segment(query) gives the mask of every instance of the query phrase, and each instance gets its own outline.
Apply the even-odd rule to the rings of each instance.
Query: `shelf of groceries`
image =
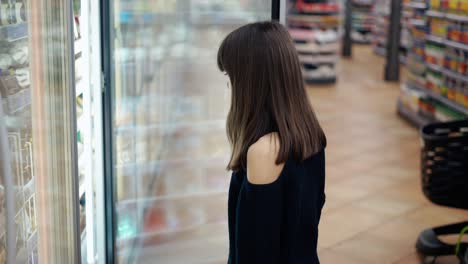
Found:
[[[352,13],[352,17],[351,38],[354,43],[361,44],[371,44],[372,40],[372,31],[376,18],[373,16],[372,11],[374,7],[375,2],[368,0],[351,0]]]
[[[426,20],[424,25],[414,24],[410,27],[413,43],[407,59],[407,67],[408,71],[406,84],[402,86],[398,105],[399,113],[415,124],[420,125],[432,121],[447,121],[468,117],[468,2],[460,0],[432,0],[425,10],[422,3],[410,5],[420,10],[417,18]]]
[[[299,54],[299,58],[303,66],[303,75],[307,84],[326,84],[336,82],[336,65],[338,61],[339,37],[339,27],[341,19],[339,4],[333,0],[325,2],[307,3],[304,1],[298,1],[292,2],[287,15],[287,24],[291,35],[294,41]]]
[[[373,13],[374,18],[375,16],[375,23],[372,32],[373,38],[372,43],[374,51],[377,55],[385,56],[386,52],[386,48],[388,35],[388,30],[390,22],[390,8],[391,0],[377,0],[374,6]],[[417,13],[419,12],[419,9],[410,8],[405,5],[402,11],[401,21],[400,46],[399,48],[400,52],[400,62],[404,64],[406,61],[406,57],[408,53],[408,49],[410,45],[411,38],[409,29],[408,25],[415,24],[415,20],[420,22],[420,19],[414,20],[413,17],[418,17]],[[404,3],[408,3],[408,1],[404,1]]]

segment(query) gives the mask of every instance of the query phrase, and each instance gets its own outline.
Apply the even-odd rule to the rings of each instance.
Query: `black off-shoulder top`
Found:
[[[228,264],[319,264],[317,253],[318,225],[325,200],[324,186],[325,182],[325,151],[323,150],[302,161],[298,162],[291,159],[286,162],[279,178],[270,184],[260,185],[253,184],[248,181],[244,170],[232,173],[229,191],[228,206],[229,236],[230,243]]]

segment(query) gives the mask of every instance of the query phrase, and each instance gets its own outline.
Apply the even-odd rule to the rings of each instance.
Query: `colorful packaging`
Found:
[[[448,81],[446,77],[445,78],[441,85],[440,86],[440,94],[445,97],[448,97],[448,84],[447,86]]]
[[[462,25],[462,35],[461,39],[463,39],[460,41],[466,44],[468,44],[468,22],[464,22],[460,25]],[[468,6],[468,1],[466,1],[466,2]],[[468,16],[468,13],[467,14]]]
[[[426,60],[428,63],[440,66],[444,66],[444,56],[445,50],[444,46],[439,44],[433,43],[426,43],[425,50],[425,56]]]
[[[437,72],[432,71],[428,71],[426,75],[427,82],[426,85],[427,88],[439,94],[441,93],[441,91],[440,87],[442,86],[443,82],[443,78],[441,74]]]
[[[438,18],[434,17],[430,19],[430,31],[432,35],[444,38],[448,37],[447,36],[447,28],[449,24],[448,21],[443,18]]]
[[[456,87],[455,80],[451,79],[450,78],[447,84],[447,98],[450,100],[455,101],[456,99]]]
[[[447,7],[448,5],[448,12],[457,12],[458,10],[459,4],[459,0],[448,0]]]
[[[463,105],[466,107],[468,107],[468,86],[467,86],[468,84],[465,83],[464,86],[464,101]]]
[[[458,82],[456,85],[456,102],[463,106],[464,103],[464,88],[462,82]]]
[[[451,70],[456,71],[457,71],[458,67],[458,56],[457,51],[453,48],[446,48],[446,51],[444,59],[444,67]]]
[[[462,42],[463,38],[462,27],[462,23],[461,23],[457,21],[450,21],[447,25],[447,35],[448,39],[458,42]]]
[[[441,5],[441,1],[439,0],[432,0],[430,1],[431,9],[440,9]]]
[[[459,7],[461,14],[466,15],[468,15],[468,1],[464,0],[460,0]]]
[[[458,72],[464,75],[468,74],[468,51],[462,51],[460,50],[459,52],[460,56],[459,54]]]

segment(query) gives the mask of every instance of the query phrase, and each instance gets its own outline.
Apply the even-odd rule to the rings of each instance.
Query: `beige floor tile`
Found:
[[[363,261],[359,259],[355,259],[349,256],[346,256],[332,250],[322,250],[324,251],[319,251],[319,257],[321,264],[372,264],[369,262],[363,262]]]
[[[381,237],[374,236],[368,233],[362,233],[348,240],[341,242],[337,245],[332,247],[333,251],[351,257],[355,259],[359,259],[364,262],[373,263],[392,263],[398,260],[400,256],[408,254],[412,252],[412,249],[407,247],[407,246],[394,241],[385,239]]]
[[[325,213],[322,218],[319,228],[319,248],[327,248],[337,244],[354,236],[359,233],[371,228],[381,223],[385,220],[385,215],[379,214],[363,208],[353,205],[348,205],[332,211]]]
[[[421,256],[418,253],[414,252],[410,254],[406,256],[405,256],[398,260],[399,261],[394,262],[394,264],[421,264],[423,260]]]

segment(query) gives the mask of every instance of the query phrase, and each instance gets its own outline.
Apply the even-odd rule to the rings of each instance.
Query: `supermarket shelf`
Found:
[[[419,2],[415,2],[413,1],[409,3],[405,3],[404,6],[405,7],[413,8],[418,9],[425,9],[427,8],[427,4],[425,3]]]
[[[163,201],[186,200],[188,199],[201,198],[213,196],[221,196],[227,195],[227,190],[222,190],[202,191],[190,193],[157,196],[141,198],[130,199],[117,202],[119,207],[124,207],[133,204],[139,204],[156,202]]]
[[[426,21],[422,19],[409,19],[409,23],[414,26],[418,26],[421,27],[426,26]]]
[[[159,237],[169,235],[173,236],[177,234],[182,234],[186,232],[191,232],[199,228],[206,223],[204,222],[196,222],[189,225],[181,227],[173,228],[168,228],[163,230],[153,231],[147,231],[134,235],[128,237],[118,238],[117,245],[119,252],[121,251],[119,247],[125,248],[124,245],[130,241],[137,240],[144,241],[143,243],[152,243],[146,241],[150,241]]]
[[[334,65],[338,62],[338,58],[336,54],[328,55],[321,55],[317,56],[313,55],[311,56],[303,55],[299,54],[299,59],[302,63],[307,64],[317,65],[330,64]]]
[[[468,108],[461,105],[447,98],[428,89],[412,84],[406,84],[411,88],[420,91],[424,92],[432,98],[460,112],[468,115]]]
[[[180,158],[164,159],[148,161],[142,161],[121,163],[116,165],[116,170],[122,170],[123,173],[127,170],[134,171],[136,167],[141,171],[150,170],[154,173],[155,167],[156,169],[161,166],[165,166],[182,163],[186,164],[197,165],[209,163],[210,164],[224,164],[228,162],[224,156],[222,157],[217,156],[217,157],[192,158],[184,157]],[[124,174],[123,178],[127,176],[134,177],[134,172],[130,175]]]
[[[444,40],[445,45],[455,48],[460,49],[466,51],[468,51],[468,44],[465,44],[449,40],[445,39],[447,40]]]
[[[287,19],[292,21],[305,22],[324,23],[328,24],[333,23],[339,24],[340,19],[338,15],[329,15],[331,16],[325,15],[318,16],[308,15],[300,15],[292,14],[287,16]]]
[[[6,113],[8,114],[17,115],[17,114],[22,112],[26,109],[31,105],[31,99],[30,88],[26,88],[21,90],[14,94],[8,96],[8,98],[1,99],[1,105],[5,104],[7,108]]]
[[[367,7],[371,8],[375,5],[374,4],[372,1],[366,2],[360,2],[352,1],[352,4],[356,6],[357,7]]]
[[[127,124],[117,125],[115,129],[118,133],[138,131],[151,130],[159,130],[157,129],[167,130],[176,129],[186,127],[190,127],[193,129],[201,129],[209,127],[211,129],[224,129],[225,124],[225,120],[208,120],[204,121],[200,121],[195,124],[187,121],[165,122],[160,122],[149,124],[141,124],[143,125],[137,124],[138,125],[132,124]]]
[[[11,42],[19,40],[28,37],[28,24],[26,23],[17,23],[19,24],[15,24],[0,26],[0,39],[7,40],[5,41]]]
[[[463,22],[468,22],[468,16],[459,15],[455,14],[451,14],[447,13],[445,17],[448,19],[453,20],[455,20]]]
[[[430,17],[443,18],[447,17],[445,13],[433,10],[430,10],[426,12],[426,15]]]
[[[444,41],[444,39],[443,38],[432,35],[428,35],[430,34],[426,35],[426,40],[427,40],[437,43],[441,44],[445,44]]]
[[[322,78],[323,79],[306,78],[305,80],[306,84],[335,84],[337,79],[335,75],[334,77]]]
[[[444,38],[428,34],[427,36],[426,34],[426,40],[428,40],[436,43],[443,44],[450,47],[463,50],[468,51],[468,44],[465,44],[449,40],[445,39]]]
[[[5,124],[7,128],[18,129],[23,129],[30,128],[32,125],[32,123],[30,119],[22,117],[16,116],[6,115],[4,118]]]
[[[325,11],[316,10],[312,11],[305,11],[299,12],[297,11],[291,12],[288,14],[297,15],[302,15],[319,16],[327,16],[327,15],[331,16],[335,16],[340,14],[339,12],[334,10],[332,11]]]
[[[418,128],[419,128],[431,122],[432,121],[427,118],[422,116],[409,109],[405,106],[398,99],[397,106],[397,113],[406,120],[413,125]]]
[[[440,66],[428,63],[426,63],[426,66],[431,69],[438,72],[442,73],[447,76],[452,78],[460,80],[468,83],[468,76],[463,75],[444,68]]]
[[[468,16],[454,14],[448,13],[443,12],[434,10],[430,10],[426,12],[427,16],[439,18],[446,18],[452,20],[464,22],[468,22]]]

